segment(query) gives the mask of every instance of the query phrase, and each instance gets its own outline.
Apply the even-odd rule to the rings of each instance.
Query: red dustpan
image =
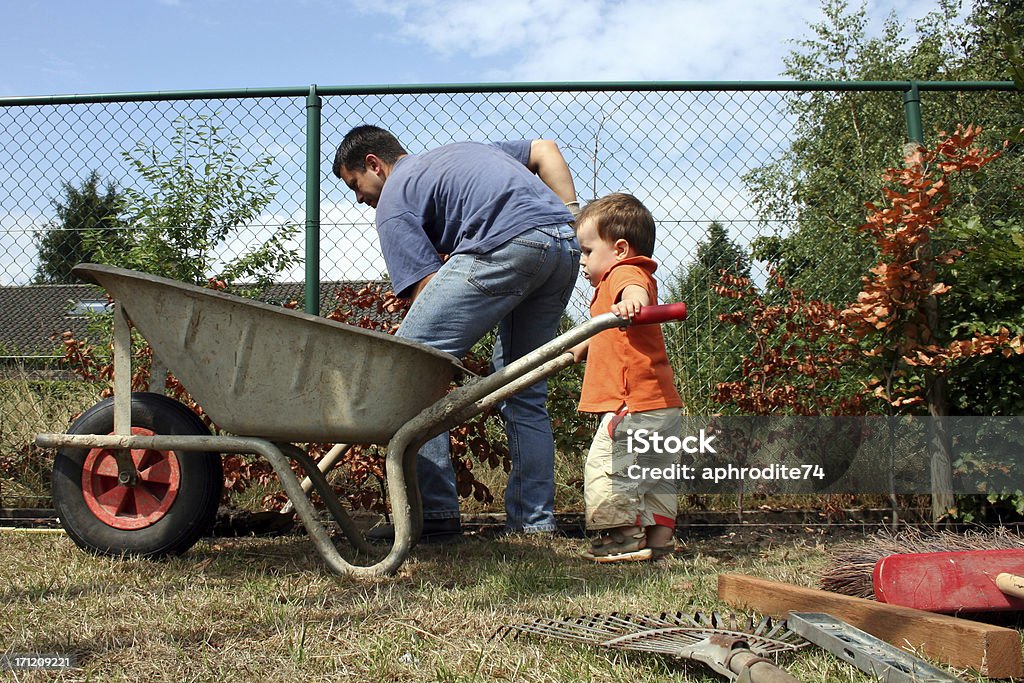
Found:
[[[963,612],[1024,611],[1024,550],[980,550],[971,551],[896,554],[884,557],[875,564],[873,575],[873,586],[875,595],[879,601],[933,612],[952,613]]]

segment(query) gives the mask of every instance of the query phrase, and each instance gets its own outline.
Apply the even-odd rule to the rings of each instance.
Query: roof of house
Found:
[[[61,334],[70,330],[77,338],[85,335],[88,322],[86,311],[101,312],[107,305],[108,299],[103,288],[86,284],[51,284],[45,285],[0,286],[0,358],[61,356]],[[267,303],[282,305],[292,302],[302,303],[304,299],[304,283],[273,283],[258,299]],[[348,286],[359,289],[369,283],[365,281],[326,281],[320,285],[320,307],[323,312],[330,312],[335,306],[335,296],[340,287]]]

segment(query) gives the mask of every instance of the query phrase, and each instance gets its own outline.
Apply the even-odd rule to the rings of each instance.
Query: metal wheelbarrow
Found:
[[[62,525],[79,547],[102,554],[158,557],[187,551],[211,526],[223,486],[220,453],[256,454],[270,461],[293,508],[328,566],[337,573],[358,576],[391,575],[403,564],[422,530],[422,506],[416,479],[416,459],[421,444],[575,362],[567,349],[604,330],[631,324],[611,313],[588,320],[492,375],[471,380],[448,392],[461,363],[454,356],[393,336],[147,274],[102,265],[82,264],[74,269],[75,274],[103,286],[114,299],[114,396],[85,411],[64,434],[37,434],[36,445],[58,449],[53,472],[53,497]],[[395,542],[383,558],[365,565],[351,563],[340,554],[288,461],[299,463],[337,525],[359,553],[372,558],[381,554],[365,540],[313,459],[293,442],[385,444],[388,493],[395,529]],[[150,344],[157,359],[170,368],[214,422],[235,436],[213,436],[191,409],[161,394],[131,391],[129,320]],[[685,303],[645,307],[632,324],[654,324],[686,318]]]

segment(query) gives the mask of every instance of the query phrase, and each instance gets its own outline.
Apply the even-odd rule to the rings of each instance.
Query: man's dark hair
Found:
[[[388,131],[379,127],[371,125],[360,125],[350,130],[346,135],[338,148],[332,168],[334,175],[340,178],[342,167],[354,171],[361,171],[366,169],[365,159],[368,154],[373,154],[388,164],[394,164],[398,158],[407,153],[394,135]]]

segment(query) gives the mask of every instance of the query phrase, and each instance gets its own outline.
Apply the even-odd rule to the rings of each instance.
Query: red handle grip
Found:
[[[640,311],[633,319],[632,324],[661,324],[667,322],[684,320],[687,316],[687,308],[684,302],[675,303],[643,307]]]

